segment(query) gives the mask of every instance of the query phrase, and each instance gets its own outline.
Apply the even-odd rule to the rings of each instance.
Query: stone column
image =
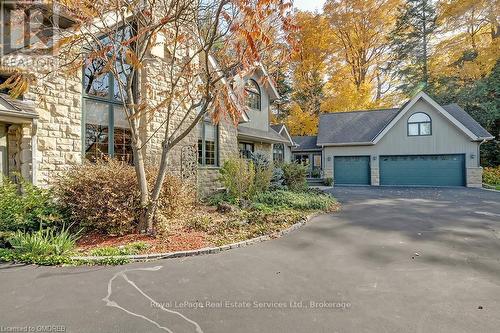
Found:
[[[379,156],[377,155],[371,155],[370,158],[370,165],[371,181],[371,185],[374,186],[378,186],[380,185],[379,168]]]
[[[468,187],[472,187],[481,188],[482,186],[482,174],[483,168],[481,167],[467,167],[466,170],[466,186]]]

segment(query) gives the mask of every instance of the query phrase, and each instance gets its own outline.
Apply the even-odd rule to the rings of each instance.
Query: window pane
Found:
[[[245,86],[245,90],[247,94],[246,101],[247,106],[252,109],[261,110],[261,98],[260,89],[257,83],[253,80],[248,80]]]
[[[108,155],[108,139],[109,135],[108,131],[109,117],[109,104],[88,100],[84,100],[84,111],[86,116],[85,135],[85,154],[87,159],[94,161]]]
[[[119,79],[115,78],[114,77],[113,97],[114,99],[119,101],[123,101],[122,97],[120,90],[120,85],[121,85],[124,96],[126,96],[126,92],[125,91],[129,76],[130,76],[131,68],[129,65],[121,62],[117,62],[115,66],[116,66],[117,72],[119,75]]]
[[[114,105],[113,107],[114,117],[114,157],[119,160],[124,161],[128,163],[133,164],[133,156],[132,145],[131,132],[129,126],[123,107]]]
[[[426,114],[421,112],[413,114],[409,117],[408,122],[429,122],[431,121],[430,117]]]
[[[415,136],[419,134],[418,131],[419,125],[417,124],[408,124],[408,135],[413,136]]]
[[[126,128],[130,128],[127,118],[124,108],[121,106],[115,105],[113,106],[114,116],[114,123],[115,127]]]
[[[421,123],[420,126],[420,135],[430,135],[431,133],[431,123]]]
[[[314,155],[313,166],[316,167],[321,167],[321,155]]]
[[[84,93],[93,96],[104,98],[109,98],[110,79],[110,75],[101,73],[104,67],[104,63],[98,60],[94,60],[85,68],[84,75]]]

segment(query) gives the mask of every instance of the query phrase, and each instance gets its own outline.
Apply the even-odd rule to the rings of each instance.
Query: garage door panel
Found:
[[[369,156],[338,156],[334,158],[334,184],[339,185],[370,185],[370,160]]]
[[[464,169],[464,155],[418,155],[414,156],[380,156],[380,185],[412,185],[435,186],[461,186],[465,185]]]

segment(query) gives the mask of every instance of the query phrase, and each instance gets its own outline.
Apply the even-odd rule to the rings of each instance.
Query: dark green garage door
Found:
[[[370,165],[369,167],[370,160],[369,156],[341,156],[337,157],[334,157],[334,185],[370,185]]]
[[[420,155],[398,156],[380,156],[380,185],[410,185],[433,186],[465,186],[465,179],[464,155]]]

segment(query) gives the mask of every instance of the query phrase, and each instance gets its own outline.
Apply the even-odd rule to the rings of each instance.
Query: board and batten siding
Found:
[[[324,147],[323,153],[325,177],[333,177],[334,164],[334,156],[358,156],[367,155],[371,156],[370,162],[371,170],[371,185],[379,185],[379,157],[385,155],[419,155],[464,154],[465,158],[467,186],[480,187],[481,181],[482,169],[479,165],[479,143],[471,141],[469,137],[448,120],[437,110],[427,102],[421,99],[414,104],[408,111],[380,140],[376,145],[329,147]],[[416,112],[423,112],[431,116],[432,126],[432,134],[428,136],[407,136],[407,119]]]
[[[241,127],[247,127],[265,131],[269,131],[270,107],[270,102],[268,94],[266,92],[265,88],[262,84],[262,78],[258,76],[254,75],[249,78],[254,80],[259,86],[260,91],[261,95],[261,110],[247,109],[247,114],[250,120],[246,123],[242,123],[237,126]]]

